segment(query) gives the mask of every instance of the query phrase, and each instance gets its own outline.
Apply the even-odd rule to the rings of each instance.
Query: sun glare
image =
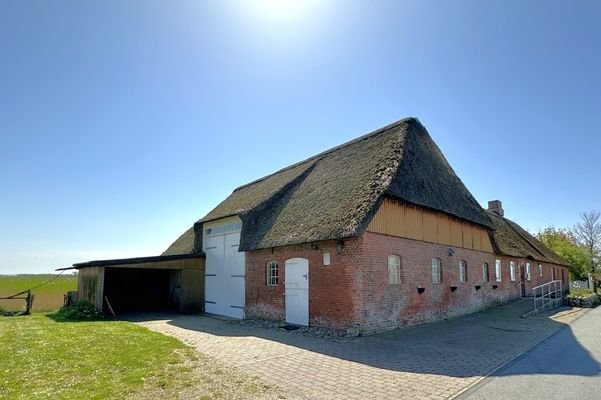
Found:
[[[315,10],[317,4],[317,0],[256,0],[248,2],[252,9],[263,18],[283,22],[295,19],[306,17],[308,13]]]

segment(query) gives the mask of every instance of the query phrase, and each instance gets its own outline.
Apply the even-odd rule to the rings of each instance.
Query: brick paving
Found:
[[[582,311],[563,310],[559,313],[520,318],[530,305],[529,301],[522,300],[504,306],[450,320],[392,331],[366,337],[346,338],[324,338],[302,332],[256,326],[201,316],[164,315],[146,316],[146,320],[139,319],[133,321],[149,328],[174,337],[195,348],[200,352],[282,388],[294,398],[311,399],[448,399],[461,392],[500,365],[526,350],[539,341],[580,315]]]

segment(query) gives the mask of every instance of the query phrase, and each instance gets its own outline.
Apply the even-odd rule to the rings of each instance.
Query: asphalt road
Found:
[[[593,399],[601,399],[601,307],[598,307],[564,328],[468,391],[458,398],[462,400],[491,399],[543,399],[547,400],[558,399],[576,399],[580,400]]]

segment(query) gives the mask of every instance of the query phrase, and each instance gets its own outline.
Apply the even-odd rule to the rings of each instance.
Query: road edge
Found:
[[[481,384],[484,380],[514,361],[529,352],[541,343],[558,333],[562,330],[567,328],[574,322],[578,320],[588,313],[591,309],[589,310],[568,323],[566,323],[543,337],[525,350],[519,353],[507,360],[502,363],[484,375],[480,377],[475,381],[466,387],[460,390],[447,398],[448,400],[452,400],[456,399],[460,396],[473,389],[477,386]]]

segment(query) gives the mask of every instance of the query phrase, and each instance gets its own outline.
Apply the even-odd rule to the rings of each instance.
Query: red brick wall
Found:
[[[284,296],[285,260],[296,257],[307,258],[309,262],[309,312],[311,325],[342,329],[354,326],[366,332],[371,332],[436,320],[470,313],[491,305],[502,303],[521,296],[519,264],[528,260],[502,257],[489,253],[453,247],[454,255],[448,256],[449,246],[367,232],[360,237],[346,240],[341,255],[336,254],[336,241],[319,242],[316,249],[307,244],[247,252],[246,261],[246,315],[281,320],[285,319]],[[532,281],[526,281],[527,295],[531,295],[531,287],[551,280],[551,268],[556,267],[555,279],[561,279],[561,269],[565,267],[543,263],[543,278],[538,275],[538,262],[530,261],[532,270]],[[397,255],[401,257],[401,283],[390,285],[388,281],[388,255]],[[279,262],[279,284],[272,287],[266,286],[266,263],[274,260]],[[431,261],[434,256],[441,260],[442,282],[438,284],[432,283]],[[459,283],[459,260],[465,260],[467,264],[467,282]],[[502,282],[495,282],[495,261],[498,257],[502,262]],[[486,261],[489,265],[489,282],[483,282],[482,265]],[[516,281],[510,281],[510,259],[516,262]],[[323,252],[331,253],[331,266],[323,266]],[[418,285],[426,290],[421,295],[417,290]],[[451,292],[451,286],[458,288]],[[565,274],[567,288],[567,268]]]
[[[362,328],[368,331],[374,331],[415,324],[473,312],[489,305],[505,302],[511,298],[519,296],[519,291],[509,280],[508,269],[502,282],[494,282],[494,254],[453,247],[454,255],[448,256],[448,246],[366,232],[362,238],[362,255],[360,260],[363,279],[360,300],[363,310]],[[388,281],[388,272],[387,257],[392,254],[399,255],[401,259],[401,283],[390,285]],[[432,260],[435,256],[441,260],[442,283],[432,283]],[[467,261],[467,282],[459,283],[459,260]],[[490,282],[483,282],[482,273],[482,265],[485,261],[489,264]],[[418,294],[418,286],[425,289],[422,294]],[[478,291],[474,286],[481,286]],[[451,291],[452,286],[458,289]]]
[[[362,274],[362,284],[357,302],[362,311],[361,327],[367,331],[375,331],[420,323],[470,313],[491,305],[502,303],[521,296],[519,264],[528,260],[495,255],[489,253],[453,247],[453,255],[449,256],[449,246],[389,236],[367,232],[362,237],[359,265]],[[561,279],[561,268],[565,269],[565,286],[567,286],[567,267],[543,263],[543,278],[538,277],[538,262],[530,261],[532,270],[532,280],[526,283],[526,295],[531,295],[531,287],[551,281],[551,268],[556,268],[555,279]],[[397,255],[401,257],[401,284],[388,285],[388,255]],[[432,283],[432,261],[434,257],[441,259],[442,283]],[[463,259],[467,264],[467,282],[459,283],[459,263]],[[495,280],[495,259],[501,259],[501,282]],[[489,265],[489,281],[484,283],[482,269],[484,261]],[[510,280],[510,263],[515,260],[515,281]],[[417,290],[418,285],[426,290],[421,295]],[[481,286],[478,291],[474,286]],[[458,289],[451,291],[452,286]]]
[[[311,325],[342,329],[352,325],[356,319],[356,311],[354,303],[354,295],[356,289],[354,261],[359,251],[359,238],[353,238],[345,241],[342,254],[337,254],[335,241],[316,242],[317,249],[313,248],[308,244],[267,249],[248,252],[246,258],[246,315],[251,316],[281,320],[285,320],[284,288],[285,274],[285,260],[297,257],[309,259],[309,312]],[[274,260],[278,262],[279,268],[279,281],[277,286],[266,286],[266,264]],[[331,257],[331,265],[323,266],[323,252],[329,252]]]
[[[555,269],[554,280],[562,280],[564,292],[569,292],[569,271],[567,267],[559,265],[523,259],[516,259],[516,265],[518,265],[521,261],[525,276],[526,263],[530,261],[531,267],[531,280],[526,279],[524,280],[526,289],[526,296],[532,296],[532,288],[539,285],[549,282],[553,279],[553,275],[552,270]],[[538,264],[542,264],[543,274],[542,278],[539,274]],[[564,270],[562,278],[562,270]]]

